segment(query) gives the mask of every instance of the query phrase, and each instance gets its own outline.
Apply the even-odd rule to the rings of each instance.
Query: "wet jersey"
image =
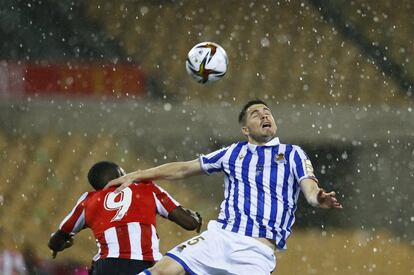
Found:
[[[166,191],[152,182],[136,184],[136,182],[118,193],[113,192],[115,188],[84,193],[79,199],[73,209],[62,222],[59,227],[63,232],[74,234],[85,228],[90,228],[93,232],[96,239],[99,250],[94,260],[102,258],[120,258],[141,260],[148,261],[160,260],[162,256],[159,251],[159,240],[156,231],[156,213],[167,218],[169,213],[180,205]]]
[[[248,236],[266,238],[274,240],[279,249],[285,249],[287,239],[291,232],[291,228],[295,220],[295,215],[300,188],[300,183],[303,179],[310,178],[316,180],[311,163],[304,151],[299,146],[279,143],[279,138],[275,138],[264,145],[260,146],[245,142],[240,142],[200,157],[201,168],[208,174],[216,172],[224,172],[225,177],[224,184],[225,188],[224,199],[221,205],[221,210],[217,221],[223,224],[222,229]]]

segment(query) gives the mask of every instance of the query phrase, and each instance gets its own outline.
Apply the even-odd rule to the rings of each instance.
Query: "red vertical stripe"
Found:
[[[145,261],[154,261],[152,246],[152,234],[151,225],[145,224],[140,224],[141,230],[141,248],[144,262]]]
[[[119,258],[130,259],[131,257],[131,250],[129,234],[128,229],[128,225],[120,227],[118,227],[116,229],[117,236],[118,240],[119,248]]]

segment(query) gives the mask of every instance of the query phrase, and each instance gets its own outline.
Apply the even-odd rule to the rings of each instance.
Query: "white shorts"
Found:
[[[187,273],[199,275],[216,274],[253,275],[270,274],[276,265],[276,259],[272,249],[254,238],[224,230],[216,221],[210,221],[208,225],[207,231],[202,232],[202,234],[182,243],[174,248],[166,254],[183,266]]]

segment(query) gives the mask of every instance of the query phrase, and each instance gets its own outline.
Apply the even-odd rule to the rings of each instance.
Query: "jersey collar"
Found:
[[[280,144],[279,138],[277,137],[274,138],[265,144],[260,146],[255,144],[249,143],[247,143],[248,148],[251,152],[255,152],[258,146],[259,147],[271,147],[276,146]]]

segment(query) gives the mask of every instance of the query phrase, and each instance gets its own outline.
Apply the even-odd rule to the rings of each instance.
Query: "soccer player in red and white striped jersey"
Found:
[[[117,193],[113,192],[116,188],[102,189],[109,181],[125,174],[121,167],[112,162],[103,161],[95,164],[88,173],[88,180],[96,191],[84,193],[79,199],[73,209],[61,223],[57,232],[53,234],[49,242],[49,246],[54,252],[54,257],[60,251],[71,246],[73,242],[72,236],[85,228],[90,228],[93,232],[99,248],[98,254],[94,257],[93,274],[99,275],[108,274],[136,274],[145,269],[150,267],[163,256],[159,253],[159,241],[156,231],[156,214],[169,219],[188,230],[199,230],[201,223],[201,218],[198,213],[181,207],[167,192],[152,182],[135,183]]]

